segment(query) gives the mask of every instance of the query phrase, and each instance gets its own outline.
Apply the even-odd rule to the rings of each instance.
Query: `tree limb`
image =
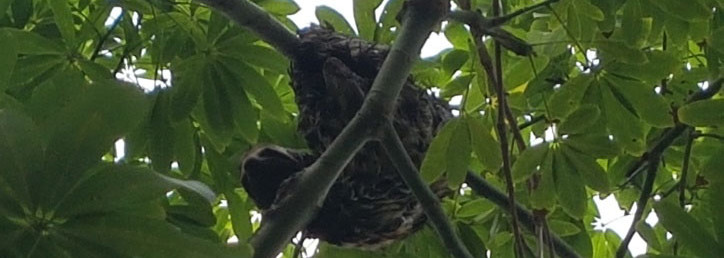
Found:
[[[289,195],[268,213],[261,227],[250,241],[255,250],[254,257],[273,257],[279,253],[296,232],[303,228],[313,217],[325,198],[331,186],[354,155],[367,141],[378,135],[390,119],[390,115],[403,84],[406,80],[423,44],[429,35],[434,25],[440,21],[449,8],[449,2],[441,0],[436,1],[412,0],[407,2],[407,9],[401,31],[377,75],[361,109],[322,155],[297,178]]]
[[[432,225],[445,245],[451,252],[454,257],[473,257],[455,232],[439,202],[437,197],[419,175],[419,172],[407,153],[392,123],[388,123],[382,136],[381,143],[393,164],[407,185],[412,191],[421,205]]]
[[[466,182],[471,189],[476,193],[489,200],[498,206],[503,210],[508,211],[512,210],[508,198],[505,194],[489,183],[479,175],[472,172],[468,172],[466,178]],[[561,257],[581,257],[573,248],[560,238],[551,232],[550,235],[556,254]],[[536,226],[534,216],[530,211],[526,210],[523,206],[516,203],[514,206],[514,210],[516,211],[522,226],[530,232],[535,232]]]
[[[241,26],[251,30],[255,33],[263,40],[274,47],[288,57],[293,57],[300,43],[299,38],[271,15],[267,12],[257,5],[247,0],[196,0],[205,4],[224,15]]]

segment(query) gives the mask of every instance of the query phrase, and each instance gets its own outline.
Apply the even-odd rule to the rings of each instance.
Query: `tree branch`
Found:
[[[405,149],[392,123],[388,123],[384,131],[381,142],[387,154],[395,167],[407,185],[412,191],[421,205],[432,225],[445,245],[451,252],[454,257],[473,257],[454,231],[453,226],[448,219],[436,196],[422,179],[419,174],[418,170]]]
[[[255,33],[263,40],[274,47],[288,57],[293,57],[300,43],[300,41],[294,33],[288,29],[271,15],[267,12],[257,5],[247,0],[196,0],[205,4],[224,15],[241,26],[251,30]]]
[[[515,210],[523,227],[530,232],[535,232],[536,228],[535,220],[533,214],[522,206],[516,203],[513,210],[511,207],[508,198],[505,194],[489,183],[479,175],[472,172],[468,172],[466,178],[466,182],[471,189],[479,195],[489,200],[498,206],[503,210],[508,211]],[[551,232],[550,235],[556,254],[561,257],[581,257],[575,250],[564,241]]]
[[[643,154],[641,158],[628,170],[626,174],[628,177],[627,181],[622,184],[624,185],[633,180],[641,170],[642,167],[647,163],[648,157],[656,155],[661,155],[689,126],[679,123],[678,122],[675,126],[666,130],[659,139],[657,143],[647,152]],[[724,76],[711,83],[707,89],[699,91],[691,95],[686,103],[690,103],[711,98],[721,90],[724,83]]]
[[[641,192],[641,194],[637,203],[637,209],[634,215],[633,220],[627,233],[618,248],[616,252],[616,258],[623,258],[626,254],[628,250],[628,246],[634,235],[636,230],[636,225],[643,217],[644,212],[649,199],[651,195],[653,186],[660,161],[660,155],[650,156],[649,165],[647,175],[643,186]]]
[[[348,162],[365,143],[380,132],[389,121],[390,115],[403,84],[406,80],[423,44],[429,35],[434,25],[440,21],[449,8],[449,1],[442,1],[411,0],[406,3],[407,9],[404,16],[400,33],[383,64],[359,112],[323,154],[296,179],[289,195],[270,211],[261,227],[250,241],[255,250],[254,257],[273,257],[279,253],[296,232],[303,228],[313,217],[325,198],[330,188]],[[232,8],[228,6],[217,6],[231,12],[241,12],[240,8]],[[294,51],[290,48],[283,51]],[[232,2],[228,0],[223,3]]]

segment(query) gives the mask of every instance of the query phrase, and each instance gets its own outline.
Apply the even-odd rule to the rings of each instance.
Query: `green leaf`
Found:
[[[25,115],[16,111],[4,109],[0,109],[0,182],[4,182],[7,186],[7,189],[2,189],[4,184],[0,183],[0,193],[9,195],[8,197],[24,206],[30,206],[30,190],[28,186],[27,177],[42,170],[42,145],[37,128],[31,119]]]
[[[0,19],[3,19],[5,16],[7,12],[8,8],[14,1],[15,0],[0,0]]]
[[[105,80],[114,78],[109,69],[97,63],[84,59],[78,59],[77,62],[78,65],[81,69],[91,80],[96,81]]]
[[[240,77],[231,71],[232,67],[224,65],[222,61],[214,64],[215,71],[218,76],[220,81],[218,94],[227,94],[219,100],[222,102],[227,101],[231,109],[228,111],[231,113],[234,126],[235,132],[239,134],[249,143],[255,143],[258,136],[258,128],[257,124],[258,118],[258,114],[254,109],[244,89],[251,89],[259,91],[259,97],[264,93],[265,100],[273,100],[276,95],[269,85],[264,88],[254,88],[260,85],[253,86],[249,84],[263,83],[267,81],[261,77],[255,78],[251,73],[242,75],[247,77]],[[249,81],[246,88],[241,87],[244,81]],[[270,109],[273,109],[272,104],[269,104]]]
[[[545,209],[550,211],[554,210],[556,202],[556,187],[554,178],[553,165],[554,156],[552,153],[551,155],[547,155],[540,166],[539,173],[537,173],[538,179],[536,183],[531,190],[529,196],[532,208],[537,209]]]
[[[498,142],[492,137],[490,128],[484,125],[482,118],[476,118],[468,115],[466,118],[470,133],[472,148],[478,159],[484,167],[490,170],[497,170],[502,165],[502,157]]]
[[[36,86],[46,81],[54,76],[58,71],[65,69],[67,63],[66,59],[59,55],[28,55],[20,57],[15,65],[15,68],[10,78],[10,92],[14,89],[31,90]]]
[[[468,49],[468,42],[470,39],[470,34],[465,28],[463,24],[458,22],[451,21],[444,27],[444,34],[448,41],[457,49]]]
[[[526,179],[536,171],[537,171],[539,166],[542,165],[547,155],[550,148],[549,143],[544,143],[526,149],[519,155],[512,167],[512,177],[515,182],[520,182]]]
[[[663,224],[665,228],[673,234],[676,238],[688,251],[697,256],[702,257],[716,257],[724,251],[721,245],[719,245],[703,226],[690,214],[684,211],[671,200],[664,200],[652,204],[659,218],[659,222]]]
[[[548,102],[550,106],[550,112],[552,117],[561,119],[564,118],[579,106],[581,100],[594,79],[593,76],[586,74],[581,74],[578,76],[573,78],[563,85],[555,92],[553,94]]]
[[[722,55],[724,55],[724,27],[721,27],[712,32],[711,37],[710,35],[711,40],[710,44],[708,46],[719,52]]]
[[[452,136],[456,131],[459,121],[458,117],[447,122],[438,133],[429,146],[424,159],[421,165],[420,170],[421,176],[426,182],[430,183],[434,181],[444,173],[447,167],[447,152]]]
[[[178,162],[180,171],[187,176],[192,174],[195,168],[197,159],[201,159],[201,150],[198,145],[196,139],[196,132],[190,119],[185,119],[174,124],[174,154],[177,162]]]
[[[174,85],[171,89],[172,95],[171,99],[172,111],[172,120],[176,121],[187,118],[196,105],[202,94],[202,89],[206,84],[205,74],[207,63],[204,55],[195,55],[181,61],[174,67],[173,78]]]
[[[235,44],[220,49],[224,54],[228,54],[233,57],[241,60],[251,65],[276,72],[280,74],[287,74],[289,67],[289,61],[285,56],[271,48],[265,46],[255,45],[241,45]]]
[[[242,84],[243,90],[252,95],[257,102],[263,107],[263,109],[271,114],[279,120],[284,121],[287,117],[287,113],[285,112],[280,99],[270,83],[260,74],[255,70],[242,62],[232,58],[222,58],[221,60],[225,67],[231,71]]]
[[[560,220],[552,219],[548,221],[548,225],[552,231],[556,234],[561,237],[564,237],[573,235],[577,234],[582,231],[579,227],[572,223],[566,221]]]
[[[380,28],[377,29],[376,42],[384,43],[387,44],[391,42],[393,38],[393,31],[391,31],[392,27],[395,27],[399,25],[399,23],[396,19],[399,12],[402,8],[405,1],[403,0],[388,0],[379,18]]]
[[[454,49],[446,53],[442,57],[442,66],[443,70],[447,76],[451,76],[463,66],[468,60],[469,53],[466,51],[458,49]]]
[[[461,239],[471,254],[476,258],[484,258],[488,256],[486,254],[487,250],[485,244],[472,225],[467,224],[463,222],[457,222],[456,225]]]
[[[213,68],[213,65],[208,65],[204,71],[203,81],[206,82],[203,88],[201,105],[196,107],[194,113],[194,117],[199,123],[204,132],[210,136],[217,151],[223,151],[230,142],[233,136],[235,124],[233,118],[233,112],[230,97],[225,86],[226,82],[222,81],[221,74],[217,70]]]
[[[9,86],[10,78],[16,63],[18,54],[17,49],[16,42],[11,34],[4,30],[0,30],[0,46],[2,46],[0,49],[0,92],[2,92]],[[0,9],[0,16],[5,12]],[[0,3],[0,7],[3,6]]]
[[[170,171],[174,156],[174,128],[171,121],[170,97],[167,91],[161,89],[155,97],[155,101],[149,119],[148,150],[148,154],[151,159],[151,164],[154,170],[165,174]]]
[[[633,46],[641,46],[644,42],[648,35],[647,35],[650,30],[651,22],[651,18],[645,18],[642,11],[641,0],[631,0],[625,2],[623,8],[623,14],[621,24],[622,34],[628,45]],[[646,28],[647,24],[649,28]]]
[[[639,221],[636,225],[636,230],[639,234],[646,242],[648,247],[658,251],[664,251],[660,241],[654,230],[644,221]]]
[[[467,125],[467,121],[464,119],[458,119],[453,133],[450,137],[450,141],[447,147],[446,162],[446,172],[449,186],[455,189],[459,187],[464,182],[470,162],[471,152],[472,151],[471,146],[470,132]]]
[[[457,216],[463,218],[472,217],[488,213],[494,210],[496,206],[489,201],[485,199],[476,199],[469,202],[464,203],[456,213]]]
[[[656,94],[652,88],[640,82],[631,80],[626,80],[611,76],[605,76],[604,79],[627,99],[642,120],[655,127],[661,128],[674,126],[674,122],[671,113],[671,109],[666,100],[663,96]]]
[[[582,134],[580,135],[572,135],[563,141],[566,146],[595,158],[615,158],[620,152],[619,148],[614,141],[610,140],[607,135],[602,135]]]
[[[264,0],[259,3],[259,6],[271,13],[276,15],[285,16],[297,13],[301,8],[292,0]]]
[[[620,62],[606,64],[606,70],[613,74],[628,78],[636,78],[650,85],[655,85],[661,82],[661,80],[672,74],[678,73],[683,65],[676,56],[670,52],[657,51],[650,51],[645,53],[648,62],[641,64],[632,64]]]
[[[601,166],[597,163],[595,159],[586,155],[569,148],[562,148],[561,151],[567,160],[582,178],[586,185],[599,192],[604,193],[608,193],[611,187],[610,185],[608,176]]]
[[[191,225],[206,228],[214,226],[216,223],[216,218],[212,210],[211,204],[207,203],[202,205],[198,204],[191,205],[187,204],[177,205],[172,205],[166,208],[166,211],[169,217],[182,220],[191,224]],[[213,236],[214,237],[210,239],[218,239],[218,235],[212,231]]]
[[[712,99],[708,100],[704,100],[690,103],[678,109],[678,117],[681,122],[694,126],[724,126],[724,108],[724,99]]]
[[[335,10],[327,6],[318,6],[315,10],[315,14],[320,24],[324,26],[330,26],[336,31],[343,34],[348,35],[355,35],[354,31],[351,26],[342,15]]]
[[[54,41],[39,35],[35,33],[11,28],[2,28],[0,31],[3,31],[5,35],[10,34],[16,42],[22,42],[22,44],[16,44],[18,54],[37,55],[62,55],[66,52],[65,49]]]
[[[644,132],[644,128],[640,120],[636,117],[617,100],[608,85],[601,85],[601,91],[604,113],[608,123],[608,127],[615,140],[627,151],[635,155],[640,155],[645,151]]]
[[[606,57],[611,57],[616,60],[626,63],[639,65],[647,62],[648,59],[644,52],[637,48],[631,46],[625,43],[620,41],[608,40],[598,42],[597,46],[602,53],[600,53]]]
[[[64,1],[57,1],[49,0],[49,4],[53,12],[56,25],[65,40],[67,45],[72,46],[75,44],[75,30],[73,21],[73,17],[71,13],[70,2]]]
[[[63,193],[73,186],[85,173],[88,168],[100,162],[100,157],[107,152],[113,142],[136,127],[142,120],[147,110],[147,100],[137,87],[112,80],[93,83],[82,95],[75,96],[66,107],[58,111],[56,115],[50,118],[46,131],[48,142],[46,153],[45,170],[33,179],[37,201],[53,203],[60,197],[55,193]]]
[[[724,239],[724,205],[721,201],[724,196],[724,182],[721,177],[718,181],[714,182],[710,185],[709,194],[709,206],[711,217],[713,222],[715,235],[719,241],[717,242],[721,243]],[[722,171],[721,169],[718,171]]]
[[[588,40],[592,38],[597,30],[593,29],[597,27],[595,22],[604,20],[604,14],[599,8],[591,4],[589,0],[572,0],[568,1],[569,5],[567,12],[567,21],[568,31],[570,31],[571,36],[580,40]]]
[[[375,31],[377,27],[375,14],[375,10],[382,2],[382,0],[353,0],[353,12],[358,32],[360,37],[367,40],[373,40],[375,35]]]
[[[162,175],[146,168],[131,166],[118,166],[106,165],[89,178],[81,182],[79,186],[73,189],[58,207],[56,214],[62,217],[72,217],[80,215],[115,211],[148,202],[153,202],[165,197],[166,193],[174,189],[183,188],[198,194],[209,202],[215,201],[215,194],[205,185],[197,181],[185,181]]]
[[[504,68],[503,77],[503,82],[506,89],[513,89],[535,78],[534,72],[547,66],[549,59],[544,56],[538,56],[536,57],[523,57],[517,58],[517,57]]]
[[[229,211],[231,218],[232,226],[234,233],[237,237],[240,243],[246,242],[248,238],[252,235],[252,229],[251,220],[247,203],[243,201],[235,191],[231,190],[227,190],[224,195],[228,202]]]
[[[575,134],[584,132],[588,128],[596,123],[600,115],[600,109],[593,105],[588,104],[581,106],[566,117],[563,122],[558,125],[558,131],[562,134]]]
[[[171,257],[248,257],[239,250],[223,246],[221,243],[214,243],[186,235],[163,220],[153,220],[140,217],[125,215],[107,215],[105,216],[92,216],[70,221],[61,225],[57,229],[60,234],[68,236],[86,243],[90,243],[95,246],[107,248],[115,252],[128,256]]]
[[[711,17],[712,13],[710,9],[705,6],[701,1],[695,0],[691,1],[669,0],[649,0],[648,2],[653,6],[657,7],[668,14],[685,21],[700,21],[705,20]]]
[[[721,157],[716,155],[719,154],[724,153],[724,146],[719,145],[718,147],[711,152],[715,154],[705,160],[704,164],[702,164],[700,173],[709,181],[713,184],[720,184],[724,183],[724,173],[721,172],[724,171],[724,159],[720,158]]]
[[[561,206],[566,213],[575,218],[580,219],[584,216],[586,211],[588,198],[586,192],[582,177],[577,171],[573,170],[573,165],[568,161],[560,150],[552,152],[554,153],[553,166],[554,177],[557,197]]]

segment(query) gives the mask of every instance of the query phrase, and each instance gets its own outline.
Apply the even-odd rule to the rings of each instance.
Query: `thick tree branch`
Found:
[[[260,229],[250,242],[255,250],[254,257],[274,257],[283,248],[296,232],[303,228],[313,217],[325,198],[330,188],[348,162],[365,143],[380,132],[389,121],[390,115],[395,106],[395,101],[414,63],[417,59],[421,48],[435,24],[440,21],[449,8],[447,1],[434,1],[412,0],[408,2],[400,33],[383,64],[359,112],[314,164],[307,168],[296,180],[290,194],[268,213]]]
[[[263,40],[274,47],[288,57],[293,57],[300,42],[296,35],[259,6],[247,0],[196,0],[207,5],[217,11],[223,14],[236,23],[241,26],[249,29],[254,32]]]
[[[436,196],[422,179],[417,168],[407,153],[392,123],[388,123],[381,140],[381,143],[393,164],[407,185],[412,191],[423,208],[434,229],[435,229],[445,245],[451,252],[454,257],[473,257],[455,232],[452,225],[448,219]]]
[[[503,210],[508,211],[512,210],[507,195],[502,192],[492,185],[479,175],[472,172],[467,172],[466,182],[471,189],[476,193],[489,200],[498,206]],[[556,254],[561,257],[581,257],[575,250],[564,241],[551,232],[550,235]],[[535,219],[533,214],[522,206],[516,203],[514,207],[520,222],[523,227],[530,232],[535,232],[536,228]]]

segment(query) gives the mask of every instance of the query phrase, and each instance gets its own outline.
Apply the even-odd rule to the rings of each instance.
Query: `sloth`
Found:
[[[276,201],[283,199],[289,181],[314,162],[327,148],[359,110],[388,52],[388,48],[314,25],[299,32],[301,44],[292,61],[290,74],[297,104],[299,108],[297,131],[306,139],[309,150],[298,150],[271,145],[258,146],[249,151],[242,160],[241,184],[263,214],[273,208]],[[368,249],[376,249],[402,239],[420,229],[425,223],[426,217],[422,208],[402,179],[378,142],[370,141],[351,160],[331,188],[322,206],[314,219],[304,228],[305,236],[319,239],[335,245]],[[414,164],[419,168],[430,143],[445,121],[452,117],[450,109],[444,101],[435,97],[428,91],[416,85],[412,78],[408,77],[401,91],[392,115],[393,124]],[[443,179],[431,184],[432,189],[440,199],[452,193]]]

